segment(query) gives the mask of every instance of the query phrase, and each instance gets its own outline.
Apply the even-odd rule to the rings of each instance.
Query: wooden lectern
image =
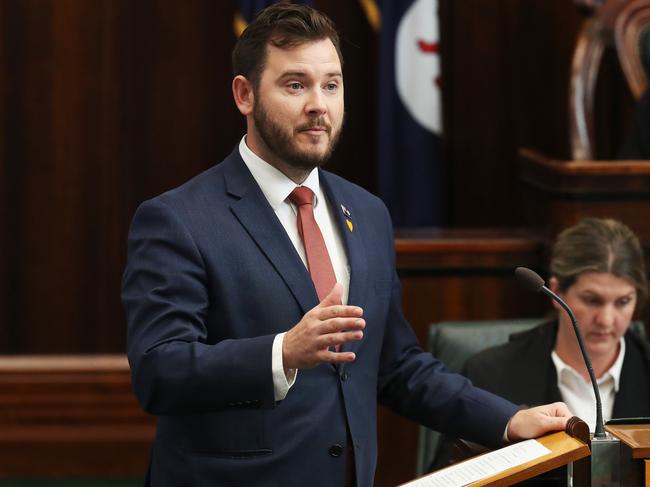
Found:
[[[608,432],[620,440],[620,448],[619,452],[620,464],[620,485],[633,487],[640,486],[650,486],[650,424],[620,424],[614,425],[610,424],[605,427]]]
[[[566,471],[563,475],[569,485],[576,487],[596,486],[601,487],[650,487],[650,418],[642,418],[645,422],[635,422],[634,418],[611,421],[619,424],[608,424],[606,428],[608,436],[602,439],[590,438],[587,424],[578,418],[573,416],[569,421],[565,432],[557,432],[546,435],[537,440],[548,449],[550,453],[512,468],[467,484],[472,487],[499,486],[507,486],[538,477],[560,467],[566,466]],[[437,484],[434,476],[452,467],[446,468],[402,485],[406,487],[424,487]]]
[[[532,210],[528,218],[530,224],[540,224],[546,228],[549,237],[553,237],[561,230],[576,223],[581,219],[588,216],[618,219],[630,227],[639,237],[644,246],[650,246],[650,165],[650,161],[577,161],[555,160],[529,149],[521,149],[519,152],[521,175],[529,193],[526,206]]]
[[[588,425],[576,417],[569,419],[566,431],[552,433],[536,439],[551,452],[550,453],[499,473],[478,480],[468,485],[473,487],[496,486],[509,486],[528,480],[561,467],[567,466],[567,477],[571,478],[572,485],[576,487],[583,487],[589,485],[589,458],[590,454]],[[406,487],[424,487],[430,485],[438,485],[434,479],[436,474],[446,471],[451,466],[402,485]]]

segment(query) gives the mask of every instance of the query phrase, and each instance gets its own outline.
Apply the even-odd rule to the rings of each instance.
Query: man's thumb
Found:
[[[341,304],[342,292],[342,285],[337,282],[329,293],[321,302],[321,306],[328,306],[332,305]]]

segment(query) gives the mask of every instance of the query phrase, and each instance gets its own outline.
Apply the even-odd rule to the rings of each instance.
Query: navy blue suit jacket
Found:
[[[278,219],[236,150],[224,161],[179,187],[139,206],[129,233],[128,260],[123,280],[123,300],[128,318],[128,352],[135,392],[144,409],[159,418],[149,471],[152,486],[343,485],[346,453],[336,456],[335,444],[345,447],[348,427],[354,450],[358,486],[372,486],[377,454],[376,427],[377,402],[430,427],[494,446],[499,445],[508,419],[517,409],[513,404],[474,387],[462,376],[446,373],[443,364],[422,351],[402,312],[400,284],[396,275],[391,218],[380,200],[357,186],[321,169],[320,179],[344,241],[351,272],[349,303],[363,307],[366,324],[363,340],[343,346],[357,354],[355,363],[337,366],[326,364],[298,372],[297,380],[284,400],[275,403],[271,367],[271,352],[274,336],[291,328],[319,301],[310,276]],[[350,232],[340,205],[348,208],[354,226]]]

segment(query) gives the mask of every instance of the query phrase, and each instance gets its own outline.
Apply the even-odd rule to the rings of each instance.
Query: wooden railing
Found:
[[[143,476],[147,466],[149,450],[155,430],[155,420],[142,412],[131,390],[130,374],[126,357],[119,355],[58,356],[0,356],[0,477],[28,477],[32,478],[53,477],[118,477]]]

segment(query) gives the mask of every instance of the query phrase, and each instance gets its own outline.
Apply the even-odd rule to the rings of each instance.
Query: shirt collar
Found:
[[[619,340],[620,345],[619,349],[619,353],[616,360],[610,368],[608,372],[614,379],[615,385],[615,390],[618,392],[619,389],[620,379],[625,352],[626,346],[625,341],[622,336]]]
[[[244,135],[239,144],[239,150],[241,157],[265,196],[274,211],[277,211],[280,206],[287,198],[292,191],[298,185],[279,170],[259,157],[247,146]],[[316,208],[322,196],[319,181],[319,173],[316,167],[301,185],[310,188],[315,193],[314,208]]]
[[[625,354],[625,341],[622,336],[619,340],[619,352],[615,361],[612,365],[597,381],[599,383],[604,381],[611,377],[614,382],[614,389],[617,393],[619,389],[621,371]],[[563,361],[555,351],[554,349],[551,354],[557,373],[558,381],[562,381],[562,375],[565,370],[570,371],[574,374],[578,375],[577,371]]]

